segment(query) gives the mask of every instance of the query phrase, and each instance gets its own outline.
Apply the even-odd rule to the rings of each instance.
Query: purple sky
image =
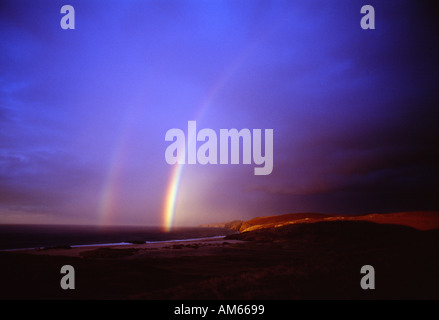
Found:
[[[362,30],[360,25],[362,1],[255,1],[251,0],[97,1],[1,1],[0,6],[0,223],[22,223],[161,224],[172,167],[165,162],[166,130],[179,128],[186,132],[188,120],[196,120],[198,129],[274,129],[274,170],[269,176],[254,176],[253,165],[186,165],[183,169],[175,213],[175,225],[195,224],[293,212],[356,213],[439,209],[439,161],[438,142],[439,133],[438,20],[427,1],[372,1],[376,14],[376,30]],[[65,3],[75,7],[76,30],[62,30],[60,9]]]

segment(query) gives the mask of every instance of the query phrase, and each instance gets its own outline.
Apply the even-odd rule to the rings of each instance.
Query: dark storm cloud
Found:
[[[21,207],[26,208],[30,211],[52,211],[57,207],[73,202],[82,200],[79,190],[91,192],[99,190],[102,172],[99,172],[98,168],[91,169],[90,165],[84,164],[81,166],[79,161],[70,155],[43,151],[35,151],[33,152],[24,152],[13,154],[6,154],[4,153],[0,155],[0,200],[2,208],[16,208]]]

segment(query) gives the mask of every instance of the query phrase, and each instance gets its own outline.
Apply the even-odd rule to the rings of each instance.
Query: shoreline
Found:
[[[136,246],[140,246],[146,244],[157,244],[164,243],[162,244],[170,243],[189,242],[206,241],[204,240],[224,239],[227,235],[220,235],[216,236],[205,237],[195,238],[182,239],[164,240],[150,241],[138,242],[127,242],[101,243],[90,244],[72,245],[47,246],[37,247],[24,248],[4,249],[0,249],[0,252],[18,252],[37,251],[60,250],[68,250],[80,248],[85,248],[103,247]]]
[[[50,248],[8,251],[8,252],[22,255],[45,256],[74,257],[83,259],[88,258],[96,259],[129,258],[133,259],[138,258],[162,258],[167,257],[172,258],[178,256],[192,256],[215,255],[218,248],[231,247],[234,245],[247,242],[242,240],[224,240],[225,236],[208,237],[176,240],[155,241],[142,243],[115,243],[88,245],[53,247]]]

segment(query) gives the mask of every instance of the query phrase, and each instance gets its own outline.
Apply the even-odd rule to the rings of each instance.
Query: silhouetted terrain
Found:
[[[50,252],[54,255],[0,252],[0,298],[57,299],[282,299],[439,299],[439,229],[421,230],[403,225],[376,223],[368,221],[347,221],[335,220],[290,224],[273,228],[265,228],[228,236],[224,239],[201,243],[171,245],[157,249],[140,245],[129,248],[89,248],[78,256],[56,255],[55,249]],[[60,288],[60,267],[66,263],[75,267],[77,281],[75,290],[65,291]],[[361,275],[360,270],[363,265],[372,265],[375,270],[375,290],[363,290],[360,286]]]

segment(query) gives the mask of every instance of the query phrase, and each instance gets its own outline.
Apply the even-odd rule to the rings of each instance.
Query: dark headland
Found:
[[[224,238],[177,243],[143,244],[70,249],[64,248],[36,251],[0,252],[0,299],[236,299],[439,299],[439,212],[401,212],[397,213],[349,216],[304,213],[255,218],[250,220],[206,225],[231,228],[237,232]],[[74,266],[76,274],[76,290],[61,290],[60,285],[60,267],[67,264]],[[363,265],[373,266],[376,275],[375,289],[363,290],[359,284],[363,276],[360,272]]]

